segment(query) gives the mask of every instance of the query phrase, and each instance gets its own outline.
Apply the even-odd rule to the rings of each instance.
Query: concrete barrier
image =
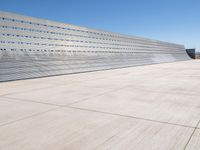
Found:
[[[6,12],[0,12],[0,81],[8,81],[12,80],[32,78],[49,76],[66,74],[90,71],[128,67],[151,64],[170,62],[189,60],[190,59],[186,53],[183,45],[182,45],[154,40],[138,37],[119,34],[81,27],[67,24],[59,23],[47,20],[29,17]]]

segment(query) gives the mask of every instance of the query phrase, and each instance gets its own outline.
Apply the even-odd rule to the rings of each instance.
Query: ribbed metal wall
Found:
[[[184,46],[170,43],[153,40],[137,37],[124,35],[81,27],[40,19],[23,16],[5,12],[0,12],[0,81],[4,81],[40,77],[65,74],[90,71],[125,67],[169,62],[188,60],[189,58],[186,53]]]

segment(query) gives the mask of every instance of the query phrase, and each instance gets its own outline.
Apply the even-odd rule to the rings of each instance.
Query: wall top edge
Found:
[[[157,42],[161,43],[170,44],[182,47],[184,47],[184,45],[168,42],[157,40],[146,38],[138,36],[128,35],[114,32],[106,31],[100,29],[96,29],[88,27],[78,26],[70,24],[58,22],[56,21],[51,21],[46,19],[42,19],[40,18],[27,16],[10,12],[2,11],[0,11],[0,17],[9,17],[15,19],[23,19],[25,21],[33,21],[37,23],[41,23],[57,25],[57,26],[64,27],[62,26],[74,29],[79,29],[84,31],[88,31],[99,32],[106,34],[111,34],[116,36],[120,36],[128,38],[132,38],[136,39],[145,40],[153,42]]]

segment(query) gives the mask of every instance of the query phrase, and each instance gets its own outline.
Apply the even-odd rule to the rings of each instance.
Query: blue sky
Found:
[[[150,38],[171,42],[183,44],[188,48],[192,48],[195,47],[200,50],[200,0],[0,0],[0,11],[7,11],[35,17],[43,18],[66,23],[106,30],[107,31],[117,32],[131,35],[135,35]]]

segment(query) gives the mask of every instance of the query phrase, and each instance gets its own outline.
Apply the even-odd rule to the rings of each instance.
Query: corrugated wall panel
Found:
[[[172,43],[165,42],[138,37],[125,35],[82,27],[50,21],[42,19],[33,18],[5,12],[0,12],[0,81],[5,81],[21,79],[41,77],[48,76],[91,71],[135,66],[159,63],[189,60],[189,58],[186,53],[184,46]]]

